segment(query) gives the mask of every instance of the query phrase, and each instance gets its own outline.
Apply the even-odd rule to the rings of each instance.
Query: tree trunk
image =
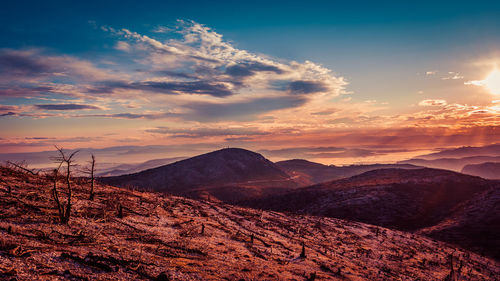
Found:
[[[94,176],[95,162],[95,157],[92,153],[91,172],[90,170],[91,180],[91,185],[89,199],[90,200],[92,201],[94,198],[94,184],[95,180]]]
[[[65,224],[69,222],[69,219],[71,215],[71,208],[72,190],[70,180],[70,163],[67,163],[67,171],[66,180],[68,192],[67,203],[65,207],[66,207],[66,209],[64,213],[65,220],[64,221]]]

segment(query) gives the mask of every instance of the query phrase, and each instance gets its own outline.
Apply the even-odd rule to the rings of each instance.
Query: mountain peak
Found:
[[[260,154],[246,149],[240,148],[224,148],[219,150],[214,151],[203,154],[184,160],[185,161],[198,158],[204,158],[209,159],[213,158],[217,159],[217,157],[223,157],[227,159],[241,159],[241,160],[245,159],[249,160],[251,159],[265,161],[270,161]]]
[[[292,187],[296,185],[290,178],[287,173],[283,172],[280,168],[260,154],[255,152],[240,148],[225,148],[219,150],[207,153],[166,165],[133,174],[121,176],[104,178],[104,182],[121,186],[131,186],[143,188],[150,188],[154,190],[159,191],[182,195],[188,193],[206,191],[207,189],[214,190],[226,186],[246,187],[250,186],[254,187],[258,183],[258,187]],[[236,187],[232,190],[236,193]]]
[[[247,153],[260,155],[260,154],[243,148],[235,147],[228,147],[224,148],[207,153],[205,154],[218,153]]]

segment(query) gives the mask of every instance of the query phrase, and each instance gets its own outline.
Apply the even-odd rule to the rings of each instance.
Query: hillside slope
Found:
[[[88,188],[84,183],[74,185],[74,214],[68,226],[56,224],[56,210],[50,195],[51,183],[44,178],[0,168],[0,279],[31,280],[267,280],[444,280],[452,275],[465,280],[491,280],[500,275],[500,264],[490,259],[421,236],[338,219],[303,216],[288,216],[281,213],[249,209],[213,202],[191,200],[157,193],[133,191],[109,186],[97,185],[95,201],[88,201]],[[118,214],[119,205],[123,206],[122,218]],[[300,257],[303,244],[306,257]]]
[[[500,183],[449,171],[424,168],[411,170],[397,169],[388,169],[372,171],[346,179],[339,180],[298,189],[279,196],[272,196],[256,200],[245,202],[246,206],[305,214],[332,217],[353,220],[405,231],[417,231],[421,229],[434,226],[449,218],[461,209],[463,204],[485,192],[500,189]],[[500,219],[500,214],[486,204],[481,204],[481,200],[475,200],[476,208],[482,209],[485,215],[476,217],[473,223],[484,233],[493,233],[500,237],[500,225],[490,223],[490,218]],[[491,239],[491,234],[474,236],[471,231],[456,234],[472,240]],[[486,247],[481,250],[500,259],[499,248]],[[453,236],[448,235],[445,241],[455,243]],[[500,205],[500,201],[495,203]]]
[[[490,255],[500,260],[500,241],[499,237],[500,227],[500,188],[492,188],[485,191],[465,202],[455,207],[447,218],[436,225],[422,229],[417,232],[443,241],[450,241],[461,246],[485,255]]]
[[[101,178],[101,181],[110,185],[137,187],[179,195],[195,197],[203,197],[209,194],[219,199],[228,201],[250,197],[258,196],[262,193],[274,191],[270,188],[295,187],[296,183],[284,172],[273,163],[257,153],[242,149],[234,148],[229,148],[208,153],[187,159],[171,164],[128,175]]]

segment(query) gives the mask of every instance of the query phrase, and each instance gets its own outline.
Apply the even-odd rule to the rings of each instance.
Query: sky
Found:
[[[356,163],[389,163],[440,149],[461,146],[479,146],[500,142],[500,17],[500,1],[328,1],[22,1],[1,4],[0,21],[0,155],[21,157],[54,150],[54,145],[98,153],[106,162],[133,163],[158,158],[188,157],[226,147],[240,147],[259,152],[272,160],[302,158],[327,164],[344,165]]]

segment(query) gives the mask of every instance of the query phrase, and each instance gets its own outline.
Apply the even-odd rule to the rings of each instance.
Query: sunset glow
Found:
[[[500,95],[500,70],[499,72],[496,68],[494,71],[492,71],[484,81],[485,84],[491,92],[492,93],[498,95]]]
[[[100,150],[103,158],[114,163],[145,161],[154,158],[191,156],[223,147],[242,147],[260,152],[271,159],[305,158],[327,164],[392,162],[442,148],[469,145],[484,145],[500,142],[498,96],[500,92],[500,72],[491,68],[500,50],[498,35],[499,19],[495,13],[458,5],[428,8],[423,4],[408,10],[405,3],[369,4],[361,13],[356,5],[332,3],[325,6],[289,5],[259,3],[242,9],[236,3],[218,8],[197,2],[195,10],[181,2],[144,5],[136,3],[117,12],[115,5],[102,6],[97,2],[75,8],[56,1],[45,5],[37,4],[35,16],[14,4],[2,8],[0,55],[0,149],[3,154],[51,151],[54,144],[73,149]],[[245,10],[244,15],[225,13],[229,10]]]

